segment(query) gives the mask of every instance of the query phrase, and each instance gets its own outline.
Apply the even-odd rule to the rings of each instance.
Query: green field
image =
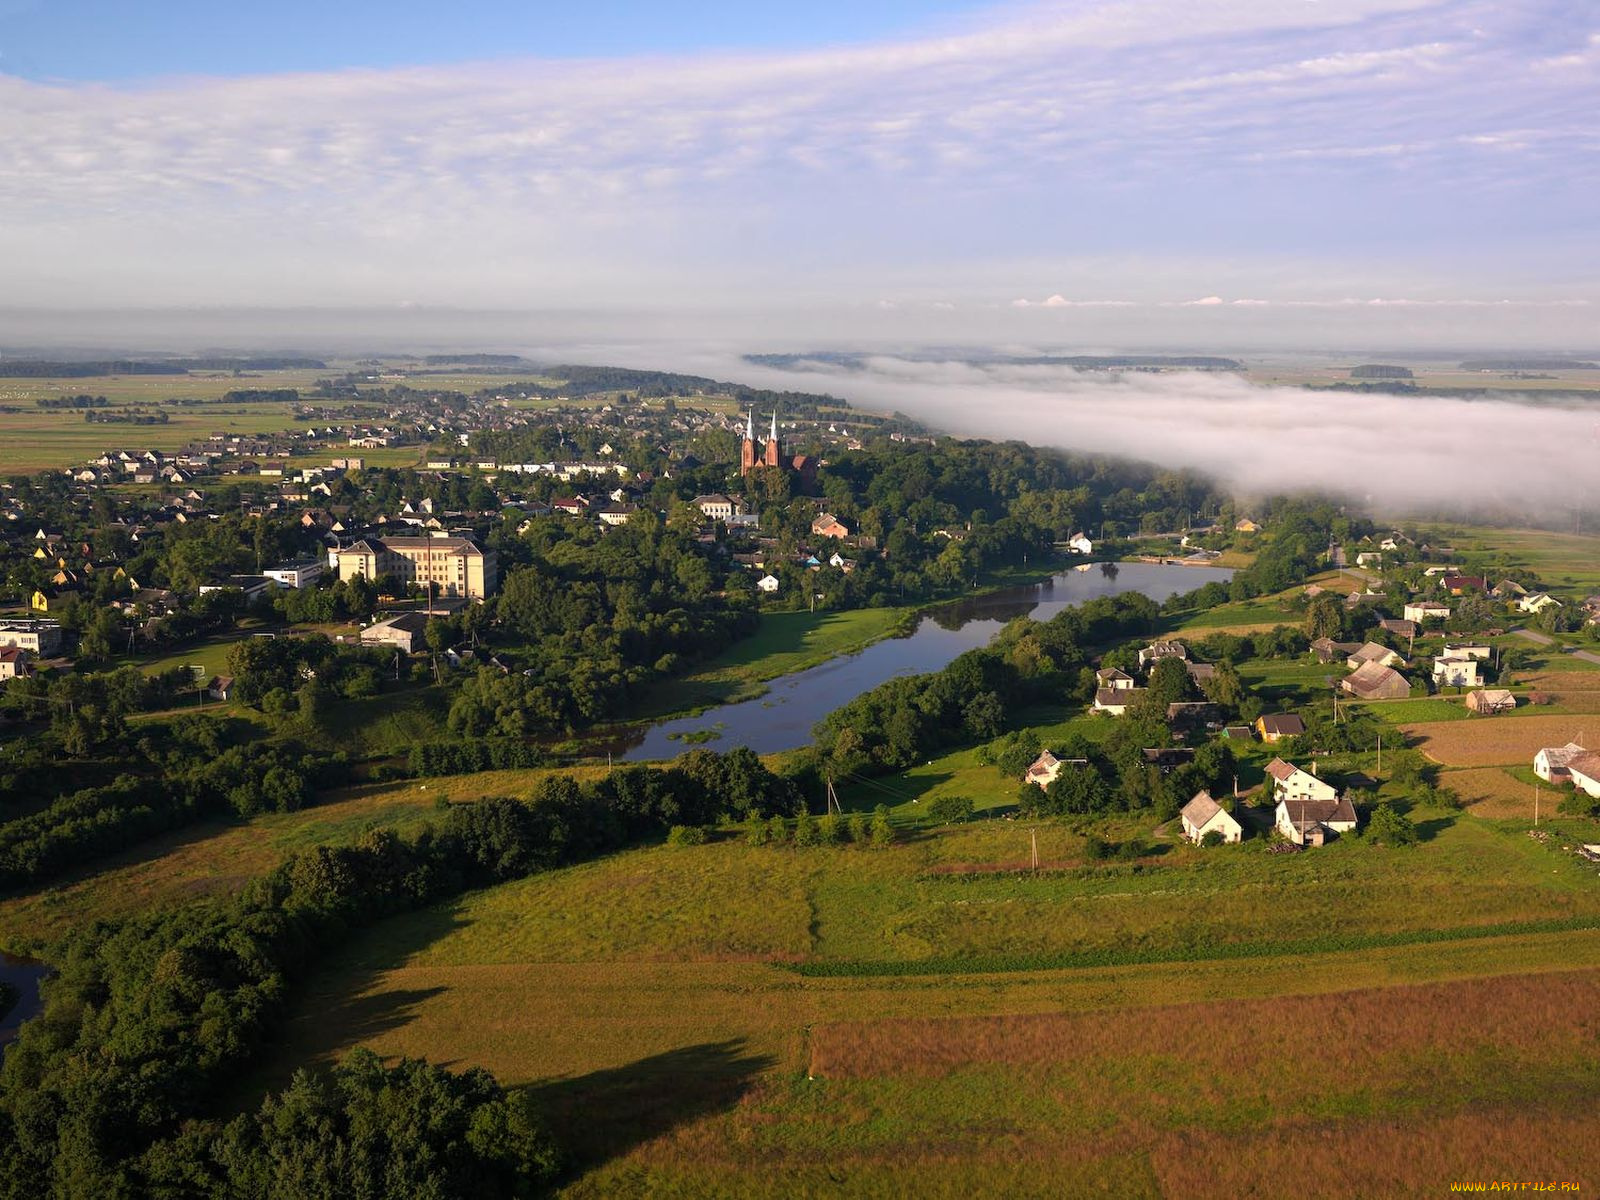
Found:
[[[1600,592],[1600,535],[1549,532],[1541,530],[1508,530],[1479,526],[1448,525],[1434,526],[1441,535],[1447,537],[1459,555],[1491,555],[1537,573],[1547,588],[1561,592]]]
[[[837,656],[857,652],[890,635],[911,619],[911,608],[878,608],[835,612],[764,613],[758,631],[683,677],[654,685],[642,699],[636,717],[648,718],[750,699],[764,693],[764,682],[820,664]]]
[[[303,992],[284,1055],[240,1094],[241,1103],[302,1064],[356,1045],[492,1069],[504,1080],[533,1087],[575,1157],[567,1195],[1023,1194],[1214,1195],[1242,1193],[1187,1177],[1171,1156],[1200,1139],[1227,1138],[1253,1170],[1284,1160],[1278,1141],[1364,1148],[1341,1166],[1349,1195],[1415,1194],[1430,1172],[1503,1165],[1502,1153],[1464,1154],[1465,1135],[1537,1112],[1532,1144],[1567,1172],[1595,1169],[1599,1064],[1589,1052],[1600,1004],[1600,890],[1591,871],[1503,826],[1452,813],[1424,813],[1425,844],[1403,853],[1348,839],[1307,855],[1268,856],[1259,845],[1210,852],[1173,847],[1137,866],[1076,866],[1040,875],[945,875],[942,869],[1015,859],[1027,830],[1006,820],[920,834],[891,850],[752,848],[732,839],[697,848],[645,848],[483,892],[373,929]],[[1044,859],[1081,862],[1082,836],[1046,821],[1038,829]],[[1282,1052],[1296,1028],[1330,1041],[1318,1054]],[[1044,963],[1099,953],[1107,963],[1055,970]],[[1361,950],[1334,945],[1354,929],[1370,936]],[[795,963],[827,965],[839,974],[797,974]],[[1519,1012],[1515,1035],[1492,1013]],[[1528,933],[1497,933],[1509,922],[1530,922]],[[960,974],[963,958],[990,971]]]

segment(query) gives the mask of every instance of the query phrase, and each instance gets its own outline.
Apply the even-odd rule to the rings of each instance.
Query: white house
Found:
[[[1201,790],[1181,810],[1182,825],[1185,837],[1198,844],[1208,832],[1220,832],[1225,843],[1238,843],[1242,837],[1242,828],[1236,819],[1216,802],[1207,791]]]
[[[762,591],[769,594],[774,594],[779,590],[780,582],[774,575],[767,574],[757,581],[756,587]]]
[[[1289,841],[1300,846],[1321,846],[1330,834],[1350,832],[1356,828],[1356,815],[1349,799],[1340,797],[1332,799],[1280,799],[1275,812],[1276,829]]]
[[[1457,643],[1445,642],[1442,653],[1447,657],[1468,657],[1481,661],[1487,661],[1491,656],[1491,647],[1487,645],[1468,643]]]
[[[1600,752],[1586,752],[1569,760],[1567,766],[1569,777],[1577,789],[1592,797],[1600,798]]]
[[[1082,532],[1076,532],[1069,538],[1067,544],[1069,549],[1075,553],[1086,555],[1093,554],[1093,541]]]
[[[1119,717],[1125,714],[1128,708],[1135,703],[1147,693],[1147,689],[1134,687],[1108,687],[1097,689],[1092,709],[1096,712]]]
[[[1097,687],[1102,689],[1125,690],[1134,688],[1136,684],[1135,678],[1122,670],[1113,667],[1100,669],[1096,671]]]
[[[1433,677],[1435,684],[1441,687],[1476,687],[1480,685],[1479,670],[1480,662],[1471,656],[1439,656],[1433,662]]]
[[[1435,601],[1424,600],[1406,603],[1403,608],[1403,619],[1421,623],[1430,620],[1443,620],[1449,617],[1451,611],[1448,605]]]
[[[1575,742],[1569,742],[1565,746],[1545,748],[1538,751],[1533,762],[1533,769],[1536,776],[1548,782],[1559,783],[1569,778],[1568,765],[1575,758],[1588,753],[1587,749]]]
[[[1525,596],[1518,600],[1517,605],[1518,609],[1525,613],[1536,614],[1552,607],[1557,608],[1562,607],[1561,602],[1547,593],[1539,592]]]
[[[1338,795],[1338,790],[1315,775],[1279,758],[1274,758],[1267,766],[1266,771],[1273,796],[1278,799],[1315,800],[1335,800]]]
[[[280,563],[265,569],[262,575],[284,587],[299,590],[312,586],[322,575],[323,564],[315,558],[303,561]]]

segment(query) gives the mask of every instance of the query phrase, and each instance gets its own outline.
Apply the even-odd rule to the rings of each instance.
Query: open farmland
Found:
[[[1562,745],[1575,740],[1588,745],[1583,739],[1600,735],[1600,715],[1571,714],[1535,715],[1409,724],[1401,726],[1413,745],[1435,761],[1447,767],[1527,766],[1541,747]]]
[[[1582,1173],[1596,1168],[1600,1066],[1589,1051],[1600,1027],[1600,896],[1592,872],[1520,834],[1458,814],[1417,813],[1426,841],[1409,853],[1344,838],[1319,853],[1274,857],[1253,846],[1213,853],[1172,847],[1143,863],[961,879],[939,868],[1015,857],[1027,827],[1004,820],[916,835],[890,850],[756,848],[737,842],[638,849],[488,890],[375,928],[303,990],[284,1055],[239,1095],[242,1104],[304,1062],[325,1060],[353,1045],[482,1067],[533,1090],[575,1157],[567,1195],[953,1195],[1003,1186],[1019,1195],[1235,1195],[1252,1180],[1264,1196],[1260,1163],[1218,1164],[1208,1180],[1171,1156],[1213,1138],[1279,1165],[1300,1138],[1322,1147],[1374,1141],[1366,1167],[1345,1162],[1297,1190],[1309,1195],[1409,1194],[1527,1160]],[[1536,1115],[1511,1159],[1497,1137],[1463,1146],[1449,1131],[1498,1128],[1509,1114]],[[1081,865],[1083,837],[1061,822],[1038,825],[1042,857]],[[1352,929],[1387,931],[1361,947],[1313,949],[1317,939]],[[1097,947],[1107,961],[1061,966]],[[1248,957],[1228,957],[1237,937],[1251,940]]]
[[[1488,555],[1537,574],[1546,587],[1562,591],[1567,589],[1593,591],[1600,590],[1600,536],[1590,534],[1560,533],[1543,530],[1510,530],[1479,526],[1445,525],[1438,528],[1460,555]]]

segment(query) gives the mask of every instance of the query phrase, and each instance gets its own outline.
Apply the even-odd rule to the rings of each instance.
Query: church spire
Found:
[[[747,413],[747,428],[745,440],[750,442],[754,442],[753,419],[753,409]]]
[[[774,410],[771,420],[771,433],[770,440],[775,443],[778,441],[778,433],[776,415]]]

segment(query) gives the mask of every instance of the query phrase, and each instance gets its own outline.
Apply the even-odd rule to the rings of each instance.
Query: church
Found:
[[[777,467],[795,476],[801,489],[808,489],[815,481],[817,463],[815,457],[803,454],[786,456],[783,452],[778,432],[776,413],[772,415],[770,436],[758,457],[752,411],[747,416],[747,427],[741,450],[741,476],[747,476],[758,467]]]

